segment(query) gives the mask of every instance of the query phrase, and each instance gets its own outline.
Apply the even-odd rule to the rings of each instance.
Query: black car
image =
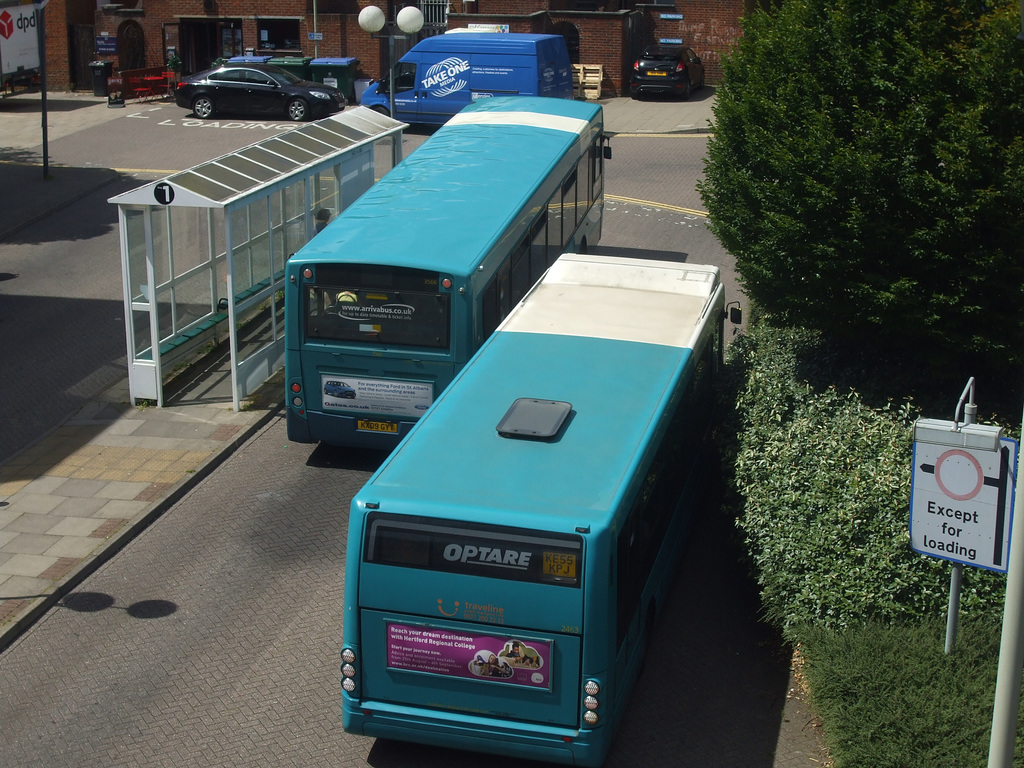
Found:
[[[653,45],[646,48],[634,64],[630,83],[631,95],[635,98],[649,93],[676,94],[687,100],[693,90],[703,87],[705,82],[705,69],[702,61],[691,48],[683,46],[673,46]]]
[[[301,79],[287,70],[269,64],[230,63],[184,78],[178,85],[174,95],[177,105],[191,110],[197,118],[206,119],[218,114],[232,114],[242,116],[285,116],[294,121],[301,121],[334,113],[343,109],[347,103],[344,94],[334,87]]]

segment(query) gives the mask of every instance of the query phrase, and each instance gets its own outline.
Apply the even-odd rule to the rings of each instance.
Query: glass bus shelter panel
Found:
[[[277,172],[273,169],[263,164],[254,161],[239,154],[234,154],[223,157],[219,162],[226,167],[236,172],[261,182],[269,181],[277,176]]]
[[[334,151],[335,147],[325,143],[321,140],[310,135],[302,131],[291,131],[282,139],[310,153],[319,157],[323,157],[330,154]]]
[[[316,160],[316,155],[281,139],[272,139],[262,143],[261,146],[271,152],[279,155],[300,165],[304,165]]]
[[[133,309],[131,314],[132,322],[133,346],[133,357],[136,359],[151,360],[151,335],[150,314],[148,310]]]
[[[184,327],[209,316],[214,313],[215,304],[211,292],[211,270],[201,270],[190,273],[176,282],[173,293],[174,301],[175,332]]]
[[[209,243],[210,234],[206,209],[187,207],[170,207],[165,210],[170,218],[171,256],[175,276],[179,276],[187,272],[210,262],[214,258]]]
[[[207,219],[206,223],[207,235],[210,244],[209,249],[210,258],[218,263],[216,286],[216,294],[219,299],[227,296],[226,261],[227,244],[226,239],[226,222],[227,212],[223,209],[207,209]]]
[[[205,178],[232,191],[234,195],[259,187],[259,182],[247,175],[234,171],[225,164],[219,162],[208,164],[197,169],[196,173]]]
[[[275,153],[268,151],[261,146],[253,146],[237,152],[237,155],[241,157],[269,168],[275,171],[277,175],[293,171],[302,164]]]
[[[275,237],[274,273],[282,276],[288,255],[297,251],[308,242],[306,220],[306,213],[312,206],[306,203],[306,184],[300,181],[287,186],[281,193],[279,200],[281,206],[279,223],[274,236],[280,234],[280,238]]]
[[[311,208],[314,213],[314,224],[321,226],[326,224],[341,211],[340,188],[338,176],[336,172],[341,166],[336,166],[315,174],[312,183],[312,194],[313,198]],[[323,221],[318,218],[319,211],[326,211],[327,213]]]
[[[175,184],[195,194],[212,201],[223,202],[234,196],[236,192],[231,188],[191,171],[187,171],[177,174],[174,178]]]
[[[127,248],[127,274],[126,278],[132,302],[143,302],[148,303],[150,294],[146,264],[146,258],[147,250],[145,237],[144,218],[148,210],[125,208],[123,212],[125,236]]]
[[[267,268],[260,270],[258,251],[262,249],[265,253],[269,252],[268,235],[270,228],[267,209],[267,201],[265,197],[231,210],[232,268],[233,290],[237,301],[239,296],[247,291],[267,273]],[[269,257],[263,256],[264,262]]]
[[[153,263],[155,283],[158,288],[166,284],[173,275],[171,263],[172,262],[168,231],[167,211],[163,208],[150,209],[153,244]]]
[[[296,133],[301,133],[335,149],[343,149],[356,142],[352,138],[343,134],[336,130],[332,130],[330,126],[321,125],[320,123],[312,123],[299,129]]]
[[[377,165],[375,154],[376,144],[365,147],[342,156],[341,176],[344,181],[342,189],[342,202],[345,207],[352,204],[355,200],[371,187],[378,178],[391,169],[390,157],[381,165]]]
[[[376,141],[373,145],[373,165],[375,178],[374,181],[378,180],[393,168],[395,164],[395,160],[396,144],[393,137],[389,137]]]
[[[326,129],[337,135],[333,142],[335,146],[342,147],[353,144],[366,140],[369,137],[367,132],[358,127],[332,121],[326,125]]]

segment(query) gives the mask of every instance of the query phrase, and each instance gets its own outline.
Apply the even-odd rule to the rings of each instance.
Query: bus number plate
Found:
[[[395,422],[385,421],[357,420],[357,430],[364,431],[379,432],[397,434],[399,425]]]
[[[576,555],[570,553],[548,552],[544,552],[543,557],[543,574],[550,577],[576,579]]]

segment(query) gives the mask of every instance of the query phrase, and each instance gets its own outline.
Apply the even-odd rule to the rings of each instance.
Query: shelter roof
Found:
[[[278,186],[294,177],[302,177],[315,173],[318,167],[331,165],[340,154],[402,129],[405,124],[368,108],[360,106],[276,135],[225,155],[110,198],[108,202],[120,205],[164,205],[204,208],[222,208],[241,198],[251,197],[254,192],[262,188]]]

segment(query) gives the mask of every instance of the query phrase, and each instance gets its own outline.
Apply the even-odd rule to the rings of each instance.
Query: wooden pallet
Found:
[[[584,98],[582,88],[582,73],[583,65],[577,64],[572,64],[573,80],[573,98]]]
[[[603,65],[580,65],[581,70],[580,77],[580,86],[581,96],[588,100],[598,100],[601,96],[603,77]]]

